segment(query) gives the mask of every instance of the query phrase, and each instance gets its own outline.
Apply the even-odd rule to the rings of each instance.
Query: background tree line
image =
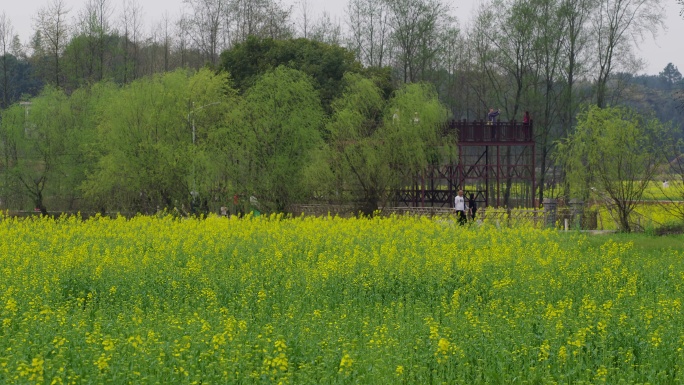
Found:
[[[435,157],[430,150],[437,144],[439,128],[448,115],[431,86],[417,83],[404,85],[396,89],[388,88],[388,74],[365,70],[344,48],[303,40],[260,42],[271,46],[261,63],[274,54],[274,62],[259,69],[254,76],[241,76],[232,81],[229,70],[181,69],[140,78],[124,86],[102,80],[69,93],[49,85],[27,103],[16,103],[3,111],[0,132],[3,174],[1,198],[4,207],[55,210],[117,211],[151,213],[165,209],[185,212],[216,211],[238,197],[242,210],[254,196],[263,211],[285,211],[291,203],[299,203],[325,196],[339,202],[353,202],[370,213],[391,198],[387,191],[398,187]],[[316,51],[295,64],[278,57],[290,45]],[[328,69],[327,56],[340,69],[334,77],[319,76]],[[224,52],[221,68],[230,65],[233,52]]]
[[[413,83],[428,97],[436,96],[444,109],[438,119],[484,119],[489,107],[501,108],[503,120],[521,119],[523,111],[530,111],[534,120],[538,154],[538,199],[570,193],[565,172],[555,160],[559,144],[574,132],[581,105],[591,104],[602,107],[624,105],[673,125],[675,137],[682,138],[681,90],[684,86],[677,68],[670,64],[658,75],[635,75],[642,67],[642,60],[635,55],[634,44],[660,31],[665,10],[660,0],[493,0],[483,3],[467,26],[461,26],[448,2],[439,0],[349,0],[344,17],[312,16],[306,0],[291,8],[273,0],[187,0],[184,14],[176,21],[166,16],[154,26],[145,25],[142,5],[132,0],[115,10],[111,0],[90,0],[82,10],[69,10],[62,0],[50,0],[35,17],[34,33],[29,42],[20,42],[6,16],[0,17],[0,74],[2,81],[3,132],[10,142],[10,122],[23,118],[23,140],[49,137],[28,133],[40,131],[40,124],[34,121],[42,98],[60,97],[67,105],[81,95],[83,105],[70,108],[86,115],[87,106],[99,103],[88,98],[102,97],[106,107],[116,103],[122,111],[135,100],[130,89],[184,74],[186,81],[200,75],[226,76],[223,100],[215,96],[204,109],[206,100],[177,95],[180,101],[148,98],[135,119],[119,124],[137,132],[165,124],[174,127],[179,143],[193,120],[196,133],[192,153],[175,147],[162,149],[158,139],[148,152],[169,157],[163,172],[173,170],[186,179],[183,193],[166,191],[183,183],[165,181],[120,200],[130,207],[169,206],[196,189],[187,183],[187,172],[194,174],[193,183],[209,191],[240,190],[230,184],[241,178],[243,186],[263,176],[263,170],[273,170],[273,164],[210,158],[197,122],[207,116],[225,138],[240,138],[222,151],[240,154],[242,143],[253,143],[273,137],[281,143],[282,135],[273,132],[287,128],[283,120],[264,122],[285,111],[276,108],[293,98],[283,93],[283,101],[269,100],[270,108],[256,109],[247,101],[267,103],[266,96],[254,96],[258,90],[274,92],[261,82],[289,74],[292,84],[312,83],[316,107],[298,109],[311,113],[318,139],[302,140],[318,150],[307,154],[302,164],[336,164],[334,171],[303,167],[307,180],[331,195],[362,191],[369,208],[388,198],[380,196],[401,172],[396,162],[384,175],[368,176],[382,169],[373,165],[382,149],[391,142],[387,115],[398,95],[415,95],[405,89]],[[104,115],[105,107],[94,108],[76,136],[90,132],[92,141],[76,140],[80,147],[90,142],[86,151],[68,153],[89,156],[90,165],[108,159],[130,160],[129,153],[111,154],[103,150],[101,132],[104,117],[122,118],[115,113]],[[31,197],[40,197],[45,186],[39,172],[59,172],[45,158],[25,167],[37,174],[19,184],[32,186]],[[73,182],[71,196],[95,198],[94,186],[106,186],[107,178],[93,179],[91,168],[82,170],[86,184]],[[6,192],[21,190],[10,183],[12,164],[20,164],[18,149],[5,145],[3,171]],[[200,179],[212,172],[223,173],[224,187],[206,187]],[[304,190],[283,191],[283,203],[274,197],[268,203],[281,208]],[[400,116],[408,122],[411,111],[424,113],[417,105],[403,107]],[[37,147],[21,155],[27,158],[45,157]],[[434,142],[434,134],[417,134],[424,145]],[[277,150],[259,145],[249,155],[261,150],[274,157]],[[241,128],[252,125],[253,134],[239,133],[228,122]],[[30,107],[12,104],[35,96]],[[100,200],[117,196],[112,191],[98,195]],[[173,110],[173,124],[160,111]],[[155,167],[154,162],[140,160],[140,167]],[[334,133],[343,124],[347,137]],[[299,79],[284,68],[306,74]],[[331,188],[343,173],[349,178]],[[149,181],[160,175],[158,171],[149,171]],[[424,164],[427,153],[412,165]],[[119,102],[107,98],[109,94],[122,98]],[[226,162],[241,165],[231,171]],[[159,93],[171,85],[157,85]],[[276,179],[262,182],[275,187]],[[346,94],[352,90],[361,94],[353,97]],[[287,156],[304,156],[299,150]],[[241,108],[224,107],[232,102]]]
[[[307,0],[303,0],[293,7],[274,0],[185,0],[183,12],[176,20],[165,14],[151,25],[141,4],[135,0],[126,0],[116,9],[113,0],[89,0],[81,10],[69,9],[63,0],[48,0],[34,17],[34,34],[24,43],[15,32],[8,15],[0,15],[0,54],[3,58],[3,109],[23,95],[34,96],[46,83],[62,88],[68,93],[85,84],[103,80],[126,84],[142,76],[183,68],[198,69],[206,65],[217,69],[221,52],[231,49],[251,37],[278,40],[300,37],[343,47],[353,52],[357,60],[365,67],[391,68],[394,83],[424,82],[436,84],[441,99],[457,118],[481,119],[488,108],[494,104],[506,110],[507,118],[518,118],[523,104],[537,119],[552,112],[564,120],[576,113],[577,101],[591,100],[601,107],[622,100],[624,87],[632,83],[618,74],[635,74],[643,67],[641,58],[635,56],[635,44],[661,31],[665,11],[661,0],[487,0],[473,15],[468,25],[461,26],[450,3],[443,0],[348,0],[345,14],[334,18],[327,14],[312,15]],[[550,104],[556,98],[543,98],[549,92],[559,95],[566,111],[545,111],[553,107],[539,104],[542,99]]]

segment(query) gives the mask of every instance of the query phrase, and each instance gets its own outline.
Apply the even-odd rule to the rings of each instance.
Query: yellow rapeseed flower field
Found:
[[[448,220],[407,217],[362,219],[318,218],[289,219],[277,217],[184,219],[140,217],[129,219],[0,219],[0,384],[339,384],[676,383],[683,382],[684,349],[684,247],[651,254],[624,242],[589,240],[586,235],[531,228],[498,228],[492,225],[461,227]]]

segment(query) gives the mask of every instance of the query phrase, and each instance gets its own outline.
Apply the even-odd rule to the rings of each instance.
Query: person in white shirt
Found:
[[[463,190],[459,190],[455,199],[454,207],[456,212],[457,219],[459,224],[462,225],[466,222],[466,207],[465,200],[463,194]]]

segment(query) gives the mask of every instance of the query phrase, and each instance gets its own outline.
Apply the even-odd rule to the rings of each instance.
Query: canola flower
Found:
[[[681,311],[684,286],[684,250],[678,249],[654,256],[608,238],[597,248],[584,235],[529,228],[498,228],[493,225],[462,227],[443,219],[403,217],[363,219],[317,218],[288,219],[275,216],[245,219],[210,217],[205,220],[138,217],[131,219],[0,219],[0,383],[24,384],[143,383],[218,384],[440,383],[461,384],[530,383],[675,383],[683,381],[684,318]]]

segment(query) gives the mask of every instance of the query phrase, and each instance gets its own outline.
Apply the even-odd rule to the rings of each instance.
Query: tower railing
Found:
[[[465,120],[460,121],[456,120],[452,120],[445,125],[445,134],[455,134],[459,144],[476,145],[519,145],[525,143],[530,143],[534,141],[533,126],[533,122],[527,123],[518,122],[514,120],[507,122],[495,122],[493,123],[481,120],[469,122]]]

